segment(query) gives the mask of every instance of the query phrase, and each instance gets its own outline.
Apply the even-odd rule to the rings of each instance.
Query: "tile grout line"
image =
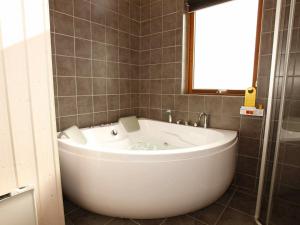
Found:
[[[189,214],[186,214],[188,215],[184,215],[186,216],[193,219],[194,220],[199,221],[197,222],[203,223],[200,225],[204,224],[202,225],[210,225],[204,221]]]
[[[141,65],[133,63],[123,62],[114,61],[114,60],[93,59],[93,61],[105,62],[106,61],[110,63],[116,63],[134,66],[141,67],[164,65],[179,64],[181,63],[178,61],[169,61],[157,63],[151,63]],[[87,57],[72,55],[67,55],[61,54],[55,53],[57,54],[53,54],[56,56],[68,58],[80,59],[92,61],[92,59]],[[129,78],[127,79],[146,80],[159,80],[160,78]],[[102,42],[93,41],[92,39],[92,43],[93,42],[105,45],[106,46],[112,46],[118,48],[118,46]],[[168,79],[176,79],[181,80],[181,78],[176,76],[176,73],[174,77],[161,77],[161,78]],[[127,48],[124,48],[125,49],[127,50],[131,50],[135,52],[139,52],[138,51]],[[149,49],[151,50],[147,50],[145,51],[157,50],[159,49]],[[54,35],[60,35],[62,34],[51,33]],[[236,98],[240,97],[244,97],[242,96],[235,96]],[[91,41],[86,39],[83,41]],[[293,76],[296,77],[300,77],[297,75]],[[73,39],[81,39],[76,37],[76,38]],[[255,119],[260,119],[258,118],[252,118]],[[180,46],[175,46],[178,47],[182,47]],[[119,47],[122,48],[124,47]]]
[[[89,2],[90,12],[89,19],[90,33],[91,50],[91,60],[90,64],[91,74],[89,74],[93,77],[94,76],[93,63],[94,58],[93,55],[93,49],[92,26],[91,20],[92,4],[90,0]],[[94,78],[91,78],[91,88],[92,96],[91,94],[92,100],[92,125],[95,126],[95,112],[94,95]]]
[[[111,223],[111,222],[115,220],[115,218],[111,218],[111,219],[104,223],[103,225],[107,225]]]
[[[254,219],[254,215],[252,215],[250,214],[235,208],[229,207],[227,208],[230,209],[240,213],[241,214],[246,215]]]
[[[57,116],[58,120],[58,130],[61,130],[60,117],[60,109],[59,105],[60,103],[58,93],[58,81],[57,70],[57,66],[56,49],[56,38],[54,33],[53,36],[53,40],[54,38],[53,42],[54,46],[53,47],[54,52],[54,56],[51,56],[55,58],[55,77],[56,81],[55,86],[56,84],[56,90],[55,94],[56,96],[55,100],[57,100],[57,110],[58,118]],[[55,27],[55,17],[53,12],[52,16],[53,30],[54,32],[56,28]],[[51,20],[51,15],[50,18]],[[50,30],[51,32],[51,27]]]
[[[105,91],[106,107],[106,124],[108,121],[109,112],[108,105],[108,90],[107,86],[108,82],[107,83],[108,71],[107,66],[108,60],[107,60],[108,58],[106,49],[107,43],[105,42],[107,42],[106,21],[107,23],[106,19],[107,19],[105,14],[104,20],[105,26],[104,42],[105,44],[105,58],[106,72],[105,70],[106,77],[104,78],[105,80]]]
[[[118,86],[118,105],[119,113],[118,118],[120,118],[121,114],[121,95],[120,88],[121,90],[120,84],[121,86],[120,77],[120,49],[121,51],[120,44],[120,35],[119,28],[120,24],[118,22],[118,34],[117,38],[118,38],[117,40],[119,48],[118,46],[118,57],[117,55],[118,59],[117,68]],[[129,12],[131,16],[131,9],[130,7],[130,12]],[[131,49],[130,51],[130,58],[131,58]],[[130,59],[129,61],[131,64],[132,60]],[[118,6],[119,8],[119,3]]]
[[[79,209],[79,208],[77,205],[75,208],[71,210],[67,213],[63,214],[66,216],[68,216]]]
[[[78,106],[78,92],[77,87],[78,89],[77,79],[77,75],[76,60],[73,62],[76,63],[72,66],[74,66],[75,78],[75,97],[76,95],[75,99],[76,111],[77,112],[76,115],[76,122],[79,127],[80,127],[78,113],[79,113]],[[76,56],[76,38],[74,38],[73,43],[73,55]],[[75,35],[75,21],[74,17],[72,17],[73,31],[74,37]],[[75,0],[72,0],[73,11],[72,12],[74,16],[75,10],[74,6],[75,4]]]
[[[141,22],[129,16],[123,14],[118,11],[115,11],[111,9],[104,6],[103,7],[103,8],[116,14],[118,14],[118,16],[122,16],[125,17],[131,21],[129,22]],[[57,13],[62,14],[66,16],[74,17],[74,18],[83,20],[88,21],[88,19],[81,17],[75,16],[75,14],[72,15],[67,13],[67,12],[60,11],[56,9],[52,8],[49,9],[49,10]],[[95,23],[101,25],[105,25],[98,22],[93,21],[93,23]],[[90,1],[91,6],[95,6],[95,4],[91,2]],[[92,13],[92,10],[91,11]],[[105,24],[106,26],[106,23]]]
[[[161,120],[163,119],[162,104],[162,71],[161,71],[160,78],[160,101],[161,101],[160,105],[161,113],[160,111],[161,116]],[[163,32],[161,35],[161,42],[163,46]],[[151,56],[151,50],[149,50],[150,58]],[[162,21],[162,29],[163,27],[163,19]],[[161,53],[163,56],[163,49]],[[163,12],[163,6],[162,8],[162,14]],[[162,70],[163,69],[161,65],[161,70]],[[151,23],[150,25],[150,30],[151,28]],[[150,13],[151,15],[151,10]],[[152,33],[151,36],[153,35]],[[150,60],[151,62],[151,57]],[[161,57],[163,57],[162,55]],[[151,74],[150,75],[151,77]]]
[[[160,224],[158,225],[163,225],[167,220],[167,218],[164,218]]]
[[[140,225],[142,224],[138,222],[134,219],[129,219],[130,221],[138,225]]]
[[[218,225],[218,224],[221,220],[221,219],[225,212],[229,207],[229,206],[237,191],[235,188],[232,194],[227,203],[222,211],[214,224],[214,225]]]

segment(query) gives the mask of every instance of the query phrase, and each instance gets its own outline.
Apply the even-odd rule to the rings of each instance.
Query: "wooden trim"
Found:
[[[189,11],[192,12],[197,10],[202,9],[213,6],[220,4],[225,3],[229,1],[233,1],[231,0],[206,0],[198,1],[200,0],[190,1],[192,0],[188,1]]]
[[[189,14],[189,20],[188,39],[188,93],[192,93],[193,91],[193,80],[194,62],[194,45],[195,27],[195,14],[194,12]]]
[[[228,90],[220,92],[219,90],[215,89],[192,89],[190,93],[189,91],[189,94],[199,94],[212,95],[216,95],[233,96],[243,96],[245,94],[245,90]]]
[[[235,95],[240,96],[244,95],[245,91],[246,90],[227,90],[221,93],[216,89],[193,89],[193,83],[194,61],[194,57],[195,35],[195,12],[190,12],[189,15],[188,38],[188,83],[187,81],[188,85],[187,91],[188,89],[188,94],[196,94],[219,95]],[[252,86],[255,87],[257,86],[258,67],[259,59],[259,52],[261,40],[262,19],[263,7],[263,0],[259,0],[258,11],[257,21],[256,38],[255,50],[254,59],[254,64],[253,73]]]
[[[263,7],[263,0],[259,0],[258,12],[257,21],[256,38],[255,52],[254,59],[253,79],[252,85],[253,87],[257,87],[258,66],[259,62],[259,52],[261,40],[262,21]]]

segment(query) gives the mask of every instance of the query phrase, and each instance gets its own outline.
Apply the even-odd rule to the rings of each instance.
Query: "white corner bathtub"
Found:
[[[237,132],[231,131],[198,128],[143,119],[139,119],[141,130],[128,134],[118,123],[107,126],[85,129],[81,130],[88,141],[86,145],[77,144],[70,139],[59,139],[59,150],[61,165],[62,181],[64,194],[75,203],[89,211],[110,216],[125,218],[148,219],[169,217],[188,213],[207,206],[215,201],[227,190],[233,178],[235,169],[237,142]],[[115,137],[111,133],[113,129],[119,132]]]

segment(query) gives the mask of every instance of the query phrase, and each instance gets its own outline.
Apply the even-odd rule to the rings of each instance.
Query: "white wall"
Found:
[[[0,2],[0,109],[0,195],[10,192],[14,188],[30,185],[34,185],[38,216],[39,225],[64,225],[64,220],[58,154],[56,138],[55,116],[51,56],[49,15],[48,0],[11,0]]]

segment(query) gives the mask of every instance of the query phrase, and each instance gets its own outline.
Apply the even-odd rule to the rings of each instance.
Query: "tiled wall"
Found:
[[[132,110],[137,103],[138,82],[139,66],[140,4],[140,0],[50,0],[50,5],[52,40],[53,62],[54,77],[57,117],[57,125],[59,130],[66,128],[74,124],[83,127],[114,121],[121,116],[132,114]]]
[[[240,131],[240,146],[235,184],[251,192],[255,192],[258,183],[260,148],[262,128],[262,118],[240,117],[239,108],[243,102],[243,97],[186,95],[181,93],[182,85],[182,64],[183,8],[183,0],[54,0],[50,0],[54,74],[58,130],[76,124],[82,127],[116,121],[118,117],[133,114],[143,117],[161,120],[166,120],[165,109],[172,109],[174,121],[183,120],[194,122],[197,118],[197,113],[204,111],[210,115],[209,123],[210,127],[236,130]],[[264,7],[263,31],[261,37],[260,61],[258,83],[258,102],[266,103],[270,65],[275,7],[274,0],[264,0]]]
[[[243,97],[190,95],[181,94],[182,70],[182,55],[183,9],[183,0],[154,0],[152,1],[142,1],[141,6],[141,47],[139,93],[139,116],[166,121],[167,119],[165,112],[167,108],[173,110],[173,115],[174,121],[180,120],[194,122],[197,120],[197,113],[203,111],[209,114],[209,126],[215,128],[239,130],[240,145],[238,159],[237,171],[235,180],[235,184],[251,192],[255,192],[257,189],[259,172],[260,145],[260,141],[262,134],[262,118],[244,117],[239,116],[239,109],[243,102]],[[268,91],[268,77],[270,70],[270,65],[272,45],[272,41],[275,6],[274,1],[268,0],[264,0],[264,6],[263,31],[261,35],[261,39],[260,62],[258,80],[258,102],[265,104]]]
[[[275,225],[295,224],[299,221],[300,207],[300,141],[281,141],[279,149],[279,164],[277,168],[276,180],[274,194],[274,206],[271,221],[277,221]],[[297,1],[295,9],[295,18],[293,30],[291,49],[289,59],[288,73],[285,98],[284,113],[283,117],[284,123],[284,129],[299,131],[300,125],[299,121],[296,120],[300,118],[300,49],[300,21],[298,16],[300,13],[300,2]],[[279,49],[281,54],[278,60],[278,69],[275,80],[274,103],[272,117],[272,128],[268,158],[268,175],[270,175],[274,158],[275,142],[279,116],[278,117],[279,111],[284,72],[284,59],[286,51],[286,37],[288,25],[287,21],[289,18],[289,2],[283,10],[284,17],[282,19],[281,33]],[[266,188],[269,189],[270,176],[268,176]]]

